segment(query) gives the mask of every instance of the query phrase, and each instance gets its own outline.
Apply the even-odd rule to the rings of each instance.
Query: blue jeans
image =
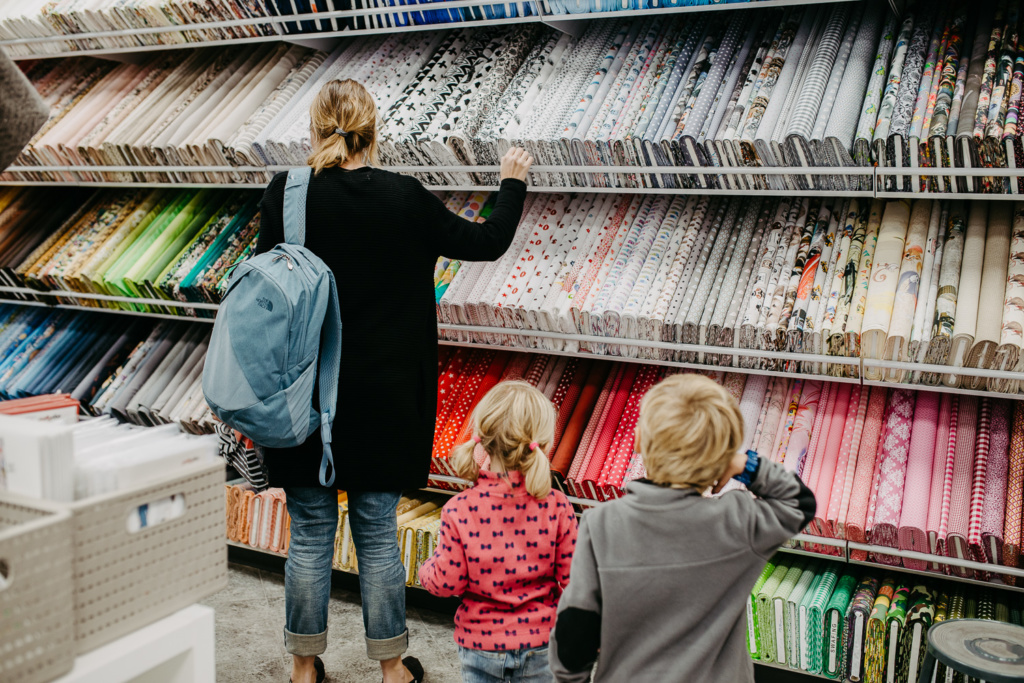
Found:
[[[499,652],[474,650],[459,646],[459,656],[464,683],[553,683],[554,679],[549,666],[548,645],[540,647]]]
[[[285,489],[288,513],[291,517],[291,538],[285,568],[285,598],[286,620],[284,636],[287,653],[300,656],[314,656],[326,651],[328,607],[331,589],[332,563],[338,520],[337,491],[320,487],[298,487]],[[397,540],[396,506],[400,498],[400,492],[348,492],[348,518],[357,554],[363,617],[368,658],[376,660],[399,658],[408,648],[408,631],[406,627],[405,574]]]

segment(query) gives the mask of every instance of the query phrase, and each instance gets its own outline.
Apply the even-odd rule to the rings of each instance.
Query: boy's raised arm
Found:
[[[560,600],[555,627],[551,633],[549,649],[550,667],[556,680],[568,683],[583,683],[589,680],[600,646],[601,624],[601,588],[596,560],[587,525],[587,518],[585,514],[579,526],[579,533],[571,568],[571,579]]]
[[[794,472],[790,472],[775,462],[760,458],[759,464],[747,488],[760,499],[752,501],[753,513],[749,528],[751,547],[759,554],[767,557],[774,553],[777,547],[802,530],[815,517],[816,503],[813,493]]]

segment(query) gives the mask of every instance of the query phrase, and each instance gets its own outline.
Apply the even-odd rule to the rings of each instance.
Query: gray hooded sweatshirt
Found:
[[[581,682],[589,680],[599,650],[600,659],[594,681],[642,683],[754,682],[753,667],[746,646],[746,603],[750,590],[769,558],[781,544],[801,530],[815,516],[815,497],[797,475],[772,462],[761,459],[749,488],[758,498],[738,489],[716,498],[705,498],[693,489],[671,489],[645,481],[630,482],[625,497],[596,507],[583,514],[568,587],[561,597],[549,651],[552,672],[558,681]]]

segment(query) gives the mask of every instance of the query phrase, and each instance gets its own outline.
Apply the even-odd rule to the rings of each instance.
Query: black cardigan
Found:
[[[442,254],[454,259],[481,261],[498,259],[510,246],[523,210],[527,186],[519,180],[504,180],[490,218],[480,225],[454,215],[416,179],[365,166],[359,170],[327,169],[311,179],[307,196],[306,245],[333,270],[337,282],[343,327],[338,409],[333,431],[333,449],[339,490],[392,491],[425,486],[429,469],[436,412],[437,377],[437,338],[433,275],[436,260]],[[317,486],[322,446],[318,432],[297,448],[266,449],[265,458],[272,487]],[[264,253],[283,240],[282,208],[286,173],[274,176],[262,198],[260,234],[256,253]]]

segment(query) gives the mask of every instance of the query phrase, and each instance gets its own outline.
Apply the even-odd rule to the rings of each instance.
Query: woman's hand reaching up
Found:
[[[500,174],[501,180],[512,178],[526,182],[528,172],[534,161],[533,157],[524,149],[516,147],[511,147],[501,159],[500,170]]]

